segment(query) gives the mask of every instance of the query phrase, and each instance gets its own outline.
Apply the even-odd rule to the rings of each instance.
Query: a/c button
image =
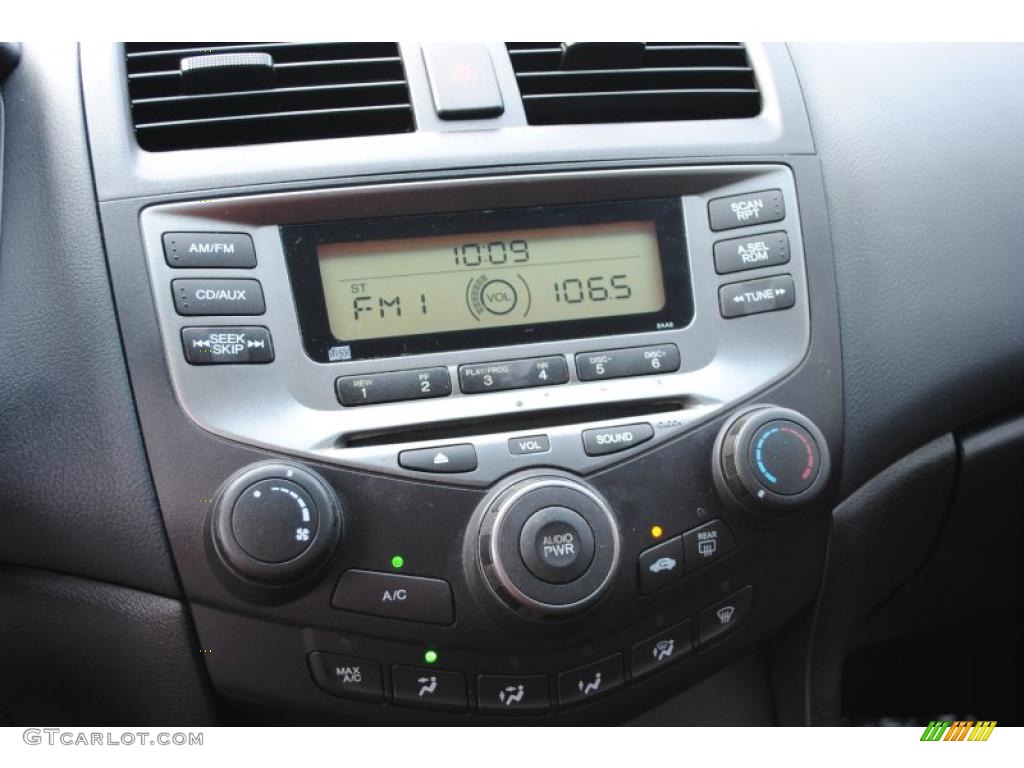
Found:
[[[336,587],[332,599],[332,605],[339,609],[385,617],[443,625],[451,624],[454,619],[451,588],[445,580],[362,570],[349,570],[343,574]]]

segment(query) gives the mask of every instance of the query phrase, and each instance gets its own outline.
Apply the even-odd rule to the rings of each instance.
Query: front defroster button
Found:
[[[618,452],[632,448],[651,439],[655,433],[651,424],[643,423],[629,425],[583,430],[582,437],[585,453],[589,456],[599,456]]]
[[[451,588],[445,580],[353,569],[344,573],[337,584],[332,599],[332,606],[339,609],[378,616],[443,625],[451,624],[454,620],[454,614]]]

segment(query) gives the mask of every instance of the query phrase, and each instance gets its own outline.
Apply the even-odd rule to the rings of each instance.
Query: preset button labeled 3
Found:
[[[454,614],[451,589],[446,580],[354,569],[344,573],[337,584],[332,599],[333,607],[345,610],[385,617],[443,625],[451,624],[454,620]]]

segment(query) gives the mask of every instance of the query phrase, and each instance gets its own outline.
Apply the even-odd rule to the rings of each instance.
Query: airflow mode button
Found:
[[[174,268],[254,268],[257,262],[252,239],[247,233],[222,233],[204,232],[200,233],[172,232],[163,234],[163,244],[165,259],[168,265]]]

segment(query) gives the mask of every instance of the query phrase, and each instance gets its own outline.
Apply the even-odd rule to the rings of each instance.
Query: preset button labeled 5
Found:
[[[451,624],[454,619],[451,588],[445,580],[353,569],[344,573],[337,584],[332,599],[333,607],[345,610],[385,617],[443,625]]]

